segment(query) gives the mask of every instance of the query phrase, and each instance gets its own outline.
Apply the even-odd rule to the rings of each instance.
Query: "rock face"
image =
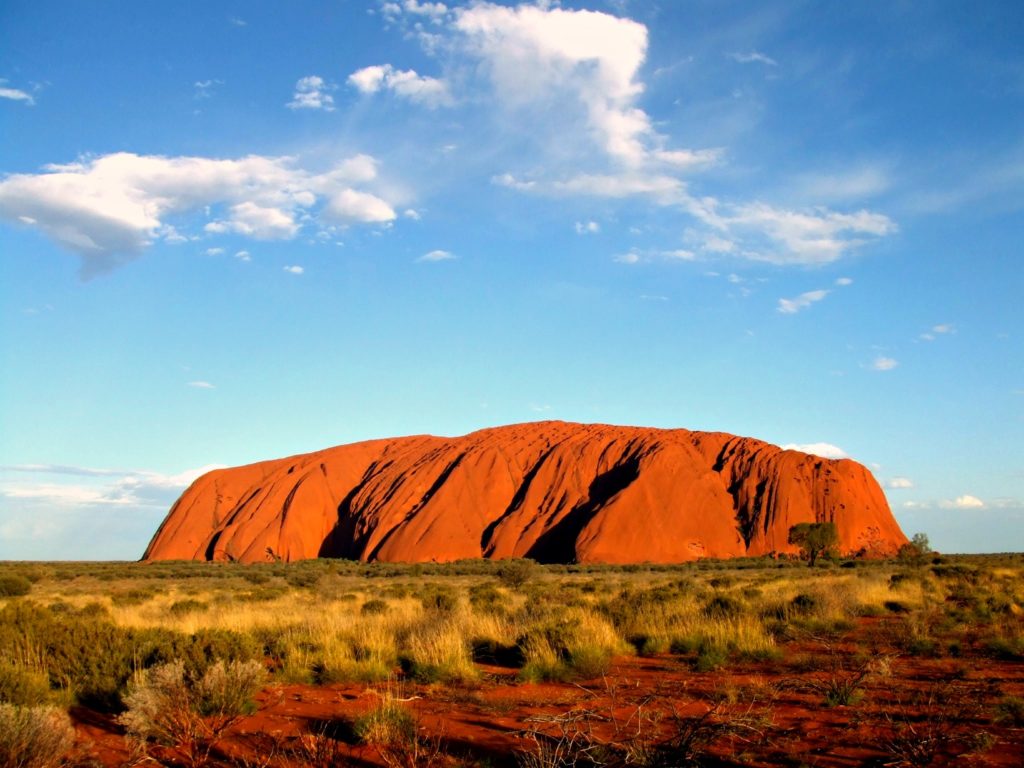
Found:
[[[891,555],[907,540],[893,517],[879,485],[865,467],[848,459],[831,460],[728,434],[541,421],[488,429],[457,438],[418,436],[355,443],[288,458],[210,472],[196,480],[172,508],[144,554],[146,560],[188,559],[250,562],[328,557],[386,561],[448,561],[466,558],[528,557],[543,562],[667,562],[796,552],[787,542],[789,527],[800,522],[835,521],[844,554]]]

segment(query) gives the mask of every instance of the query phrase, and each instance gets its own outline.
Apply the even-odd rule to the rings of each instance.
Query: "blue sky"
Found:
[[[68,3],[10,0],[0,19],[0,559],[137,558],[176,495],[204,468],[251,462],[368,438],[421,433],[456,435],[487,426],[543,419],[721,430],[860,461],[873,469],[907,535],[923,530],[942,551],[1024,550],[1024,267],[1024,10],[1019,3],[600,2],[532,4],[393,2],[205,3]]]

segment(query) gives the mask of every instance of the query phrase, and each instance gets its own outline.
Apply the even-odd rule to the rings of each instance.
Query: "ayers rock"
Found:
[[[789,527],[800,522],[835,521],[843,553],[891,555],[906,541],[879,486],[865,466],[848,459],[830,460],[730,434],[547,421],[491,428],[454,438],[416,436],[361,442],[296,456],[210,472],[197,479],[174,505],[144,554],[146,560],[189,559],[255,562],[277,557],[287,561],[321,557],[384,561],[448,561],[466,558],[528,557],[543,562],[580,563],[673,562],[796,551],[787,542]]]

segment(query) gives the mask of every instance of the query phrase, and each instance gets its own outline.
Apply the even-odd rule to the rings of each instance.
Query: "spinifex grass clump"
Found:
[[[632,650],[608,620],[592,609],[573,608],[556,617],[552,616],[527,631],[518,641],[525,661],[519,676],[527,680],[563,680],[575,677],[584,678],[598,677],[608,670],[615,655],[627,653]]]
[[[15,768],[55,768],[63,764],[64,758],[74,743],[74,732],[67,714],[63,711],[50,706],[25,707],[8,704],[0,704],[0,766]]]
[[[265,673],[259,662],[216,662],[201,676],[188,673],[184,663],[179,661],[154,668],[135,677],[125,698],[127,709],[118,719],[130,738],[144,751],[153,742],[181,753],[189,765],[198,766],[207,763],[211,751],[227,729],[243,715],[253,711],[252,698],[264,683]]]

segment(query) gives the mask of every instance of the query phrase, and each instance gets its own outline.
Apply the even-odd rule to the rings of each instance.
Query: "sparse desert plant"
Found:
[[[51,706],[24,707],[0,703],[0,766],[7,768],[55,768],[63,764],[64,758],[74,743],[74,731],[67,713]]]
[[[405,697],[401,686],[392,679],[381,694],[380,702],[354,721],[353,730],[360,741],[376,748],[381,759],[388,768],[428,768],[443,762],[442,739],[440,735],[430,738],[424,737],[420,732],[417,716],[402,703],[417,697]]]
[[[497,577],[502,584],[510,588],[517,589],[525,585],[535,574],[537,567],[536,561],[528,559],[509,559],[502,562],[497,572]]]
[[[26,595],[32,590],[32,582],[28,579],[20,575],[13,574],[11,575],[0,575],[0,597],[14,597]]]
[[[212,749],[227,729],[243,715],[251,711],[251,699],[263,684],[266,673],[258,662],[217,662],[200,677],[189,675],[183,662],[177,661],[141,673],[133,680],[125,700],[127,711],[118,717],[118,722],[125,727],[129,739],[144,751],[150,741],[179,751],[191,767],[205,765]]]

